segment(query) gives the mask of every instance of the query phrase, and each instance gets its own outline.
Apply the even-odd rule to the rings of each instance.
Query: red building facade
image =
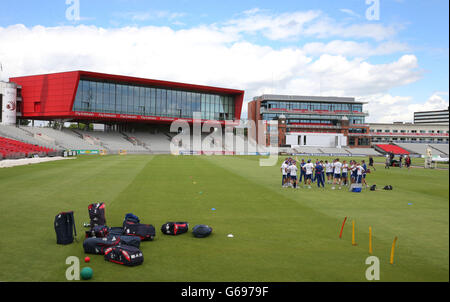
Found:
[[[148,79],[83,71],[72,71],[59,73],[18,77],[9,79],[21,87],[21,101],[18,105],[18,117],[24,119],[49,120],[104,122],[125,122],[158,123],[168,124],[173,121],[181,119],[192,123],[193,117],[193,112],[200,112],[202,121],[211,120],[239,120],[243,103],[244,91],[240,90],[189,84]]]

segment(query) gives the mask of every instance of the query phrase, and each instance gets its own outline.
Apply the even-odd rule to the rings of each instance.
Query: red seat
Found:
[[[386,152],[391,153],[398,155],[403,154],[410,154],[408,151],[400,147],[400,146],[388,144],[377,144],[376,146]]]

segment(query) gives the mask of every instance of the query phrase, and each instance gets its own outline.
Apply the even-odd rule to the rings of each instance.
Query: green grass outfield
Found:
[[[377,171],[368,175],[368,182],[382,187],[391,183],[393,191],[365,191],[361,193],[351,193],[346,190],[319,189],[314,185],[312,189],[303,188],[296,190],[281,187],[280,168],[282,157],[276,166],[260,168],[257,156],[228,156],[113,155],[109,156],[81,156],[75,159],[0,169],[0,281],[65,281],[66,256],[80,256],[81,267],[90,266],[94,271],[93,281],[367,281],[365,277],[369,226],[373,229],[373,254],[380,259],[380,281],[449,281],[449,170],[403,169],[393,168],[386,170],[379,164]],[[106,223],[110,226],[121,226],[125,214],[131,212],[139,216],[142,222],[153,224],[157,231],[156,240],[140,244],[145,258],[143,265],[131,268],[107,262],[99,255],[91,255],[91,264],[85,264],[82,260],[85,256],[82,245],[85,229],[82,224],[89,221],[87,207],[92,202],[106,202]],[[74,209],[79,241],[65,246],[57,245],[53,222],[56,214]],[[160,231],[160,226],[167,221],[188,221],[191,228],[196,224],[207,224],[213,227],[213,235],[203,239],[194,238],[191,232],[178,236],[164,236]],[[393,266],[389,264],[390,248],[395,235],[398,239]],[[351,226],[353,219],[356,224],[356,246],[351,245]],[[348,217],[342,239],[337,238],[344,216]],[[235,238],[227,237],[231,233]]]

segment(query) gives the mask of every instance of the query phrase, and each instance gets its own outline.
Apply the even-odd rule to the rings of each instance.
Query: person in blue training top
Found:
[[[300,172],[299,185],[302,181],[302,179],[304,180],[304,184],[306,184],[306,179],[305,172],[303,168],[305,164],[306,164],[304,159],[302,159],[300,165]]]
[[[319,186],[319,189],[321,184],[324,189],[324,170],[323,161],[319,161],[321,162],[317,162],[315,168],[315,177],[317,182],[318,188]]]
[[[313,184],[316,180],[316,171],[313,176],[312,180]],[[319,160],[317,158],[314,165],[317,166],[315,165],[319,164]]]

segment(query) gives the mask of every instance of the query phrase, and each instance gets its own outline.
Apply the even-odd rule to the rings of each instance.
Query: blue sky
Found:
[[[66,12],[77,0],[57,0],[45,1],[23,0],[8,1],[0,0],[0,60],[8,76],[12,75],[80,69],[87,69],[171,80],[246,89],[246,102],[255,95],[268,92],[300,94],[327,94],[351,96],[367,100],[372,121],[393,121],[397,119],[407,120],[411,112],[419,108],[448,107],[449,1],[379,0],[379,20],[367,20],[366,12],[376,1],[357,0],[335,1],[210,1],[79,0],[81,20],[67,20]],[[87,41],[96,46],[87,50],[73,45],[73,53],[60,49],[61,42],[70,45],[73,41],[82,44]],[[133,69],[127,66],[134,64],[133,57],[142,59],[147,63]],[[227,62],[225,66],[218,63],[203,62],[202,58]],[[117,49],[109,51],[106,45],[117,45]],[[111,62],[116,58],[122,63],[120,67]],[[11,55],[15,48],[22,49],[15,56]],[[180,57],[176,64],[171,62],[173,57]],[[184,63],[192,58],[198,64]],[[104,52],[111,53],[108,61],[105,57]],[[35,47],[36,41],[42,41],[42,45]],[[151,36],[152,41],[141,41]],[[386,105],[391,110],[386,114]],[[232,72],[240,73],[236,78]]]

